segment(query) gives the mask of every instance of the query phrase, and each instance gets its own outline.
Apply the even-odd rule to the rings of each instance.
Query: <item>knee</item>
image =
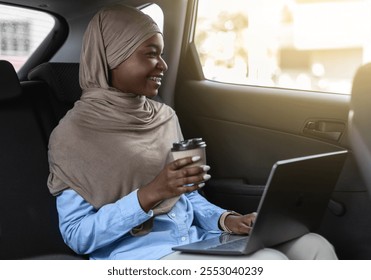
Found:
[[[289,259],[302,260],[334,260],[338,259],[335,252],[334,248],[325,238],[318,234],[313,233],[309,233],[305,235],[298,238],[275,247],[277,249],[284,253]]]
[[[338,259],[333,245],[326,239],[322,236],[318,234],[314,233],[308,233],[300,238],[302,243],[304,243],[312,249],[313,258],[311,259],[326,260],[334,260]]]
[[[288,257],[283,253],[281,251],[269,248],[264,248],[254,253],[254,259],[263,260],[288,260]]]

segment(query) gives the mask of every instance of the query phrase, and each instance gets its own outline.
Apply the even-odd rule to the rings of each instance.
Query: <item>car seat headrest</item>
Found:
[[[32,69],[28,75],[28,80],[41,80],[47,83],[54,93],[57,99],[60,101],[68,103],[73,103],[78,100],[81,96],[82,91],[79,84],[79,63],[68,63],[50,62],[46,62]]]
[[[369,188],[369,192],[371,196],[371,175],[370,171],[371,159],[371,88],[371,63],[362,65],[357,71],[354,77],[353,82],[349,116],[349,137],[351,144],[353,150],[364,179]]]
[[[22,91],[19,79],[15,70],[13,66],[10,62],[4,60],[0,60],[0,100],[4,100],[14,98],[20,95]]]
[[[363,125],[368,125],[369,121],[371,106],[371,63],[362,66],[358,69],[355,75],[353,80],[351,100],[350,109],[355,110],[356,115],[354,120],[357,124],[359,122]],[[371,129],[368,126],[367,130]]]

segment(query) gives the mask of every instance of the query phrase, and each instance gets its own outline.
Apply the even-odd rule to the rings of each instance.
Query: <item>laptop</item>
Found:
[[[224,233],[215,237],[201,241],[175,247],[172,250],[190,253],[228,255],[247,255],[265,247],[272,247],[299,237],[317,229],[320,225],[327,208],[331,195],[335,187],[344,164],[348,152],[345,150],[277,161],[272,168],[264,191],[257,210],[257,216],[252,229],[249,235],[236,235]]]

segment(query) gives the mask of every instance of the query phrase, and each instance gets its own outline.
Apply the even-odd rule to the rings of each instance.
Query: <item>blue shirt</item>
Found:
[[[225,210],[210,203],[196,191],[182,195],[171,211],[166,214],[155,216],[152,231],[144,236],[132,236],[129,231],[134,227],[144,222],[153,216],[152,209],[147,213],[142,210],[137,197],[137,191],[132,192],[114,203],[106,205],[97,210],[72,189],[67,189],[57,196],[57,207],[59,215],[59,226],[65,243],[78,254],[88,254],[91,259],[130,259],[134,260],[145,259],[158,259],[173,252],[171,248],[175,246],[206,239],[215,234],[221,234],[218,225],[219,217]]]

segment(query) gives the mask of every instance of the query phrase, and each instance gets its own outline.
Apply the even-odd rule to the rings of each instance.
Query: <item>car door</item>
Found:
[[[236,8],[229,13],[222,8],[214,22],[208,24],[206,19],[199,16],[203,13],[198,7],[210,7],[208,0],[188,1],[188,15],[175,92],[174,107],[179,117],[185,138],[201,137],[207,142],[207,161],[210,166],[212,178],[203,190],[204,195],[211,201],[223,207],[244,213],[255,211],[272,166],[276,161],[300,156],[346,149],[350,151],[348,158],[318,232],[327,238],[335,247],[340,259],[371,259],[371,220],[370,216],[371,204],[354,159],[348,140],[347,130],[351,80],[351,76],[360,61],[354,51],[344,47],[344,51],[348,56],[342,60],[332,59],[332,55],[343,54],[333,47],[333,51],[328,45],[314,47],[309,45],[303,50],[294,44],[288,47],[289,38],[271,53],[266,49],[267,53],[275,58],[282,73],[270,72],[269,82],[256,79],[256,72],[261,70],[259,63],[266,65],[263,60],[255,59],[254,55],[259,56],[259,47],[250,47],[251,52],[245,57],[249,62],[242,67],[231,70],[237,63],[235,57],[242,54],[236,51],[228,57],[221,49],[225,41],[232,40],[234,45],[238,43],[238,30],[217,38],[218,32],[230,33],[233,25],[244,24],[243,14]],[[339,78],[337,90],[330,86],[324,90],[320,88],[298,88],[302,84],[312,84],[320,79],[316,73],[321,72],[321,65],[310,60],[308,56],[315,60],[322,56],[326,67],[334,69],[338,67],[350,67],[347,84]],[[283,25],[292,22],[293,18],[300,22],[304,12],[324,8],[312,6],[306,3],[299,3],[291,12],[303,11],[297,14],[289,14],[283,0],[277,2],[282,2],[280,7],[287,18],[283,20]],[[270,17],[272,12],[268,5],[278,5],[276,1],[249,1],[254,3],[246,6],[261,12],[259,17]],[[212,55],[203,49],[206,38],[213,36],[218,39],[207,43],[213,47],[218,48],[220,57],[213,57],[214,61],[205,62],[202,56],[209,55],[209,60]],[[284,80],[284,70],[296,79],[297,83],[286,87],[276,81]],[[301,79],[297,72],[310,66],[313,74]],[[300,41],[295,44],[306,43],[298,29],[291,39]],[[236,78],[237,69],[243,69],[246,79],[242,82]],[[250,38],[260,40],[264,34],[257,34],[257,28],[251,31]],[[208,64],[214,63],[215,74],[210,74]],[[245,25],[254,26],[250,19],[245,19]],[[207,25],[209,29],[197,30],[202,24]],[[242,1],[228,1],[230,6]],[[218,23],[225,23],[217,32]],[[220,65],[225,66],[224,72],[220,70]],[[233,74],[227,78],[228,71]],[[251,16],[252,21],[258,17]],[[335,7],[341,9],[350,7]],[[274,41],[270,46],[278,43]],[[222,3],[217,1],[215,5]]]

